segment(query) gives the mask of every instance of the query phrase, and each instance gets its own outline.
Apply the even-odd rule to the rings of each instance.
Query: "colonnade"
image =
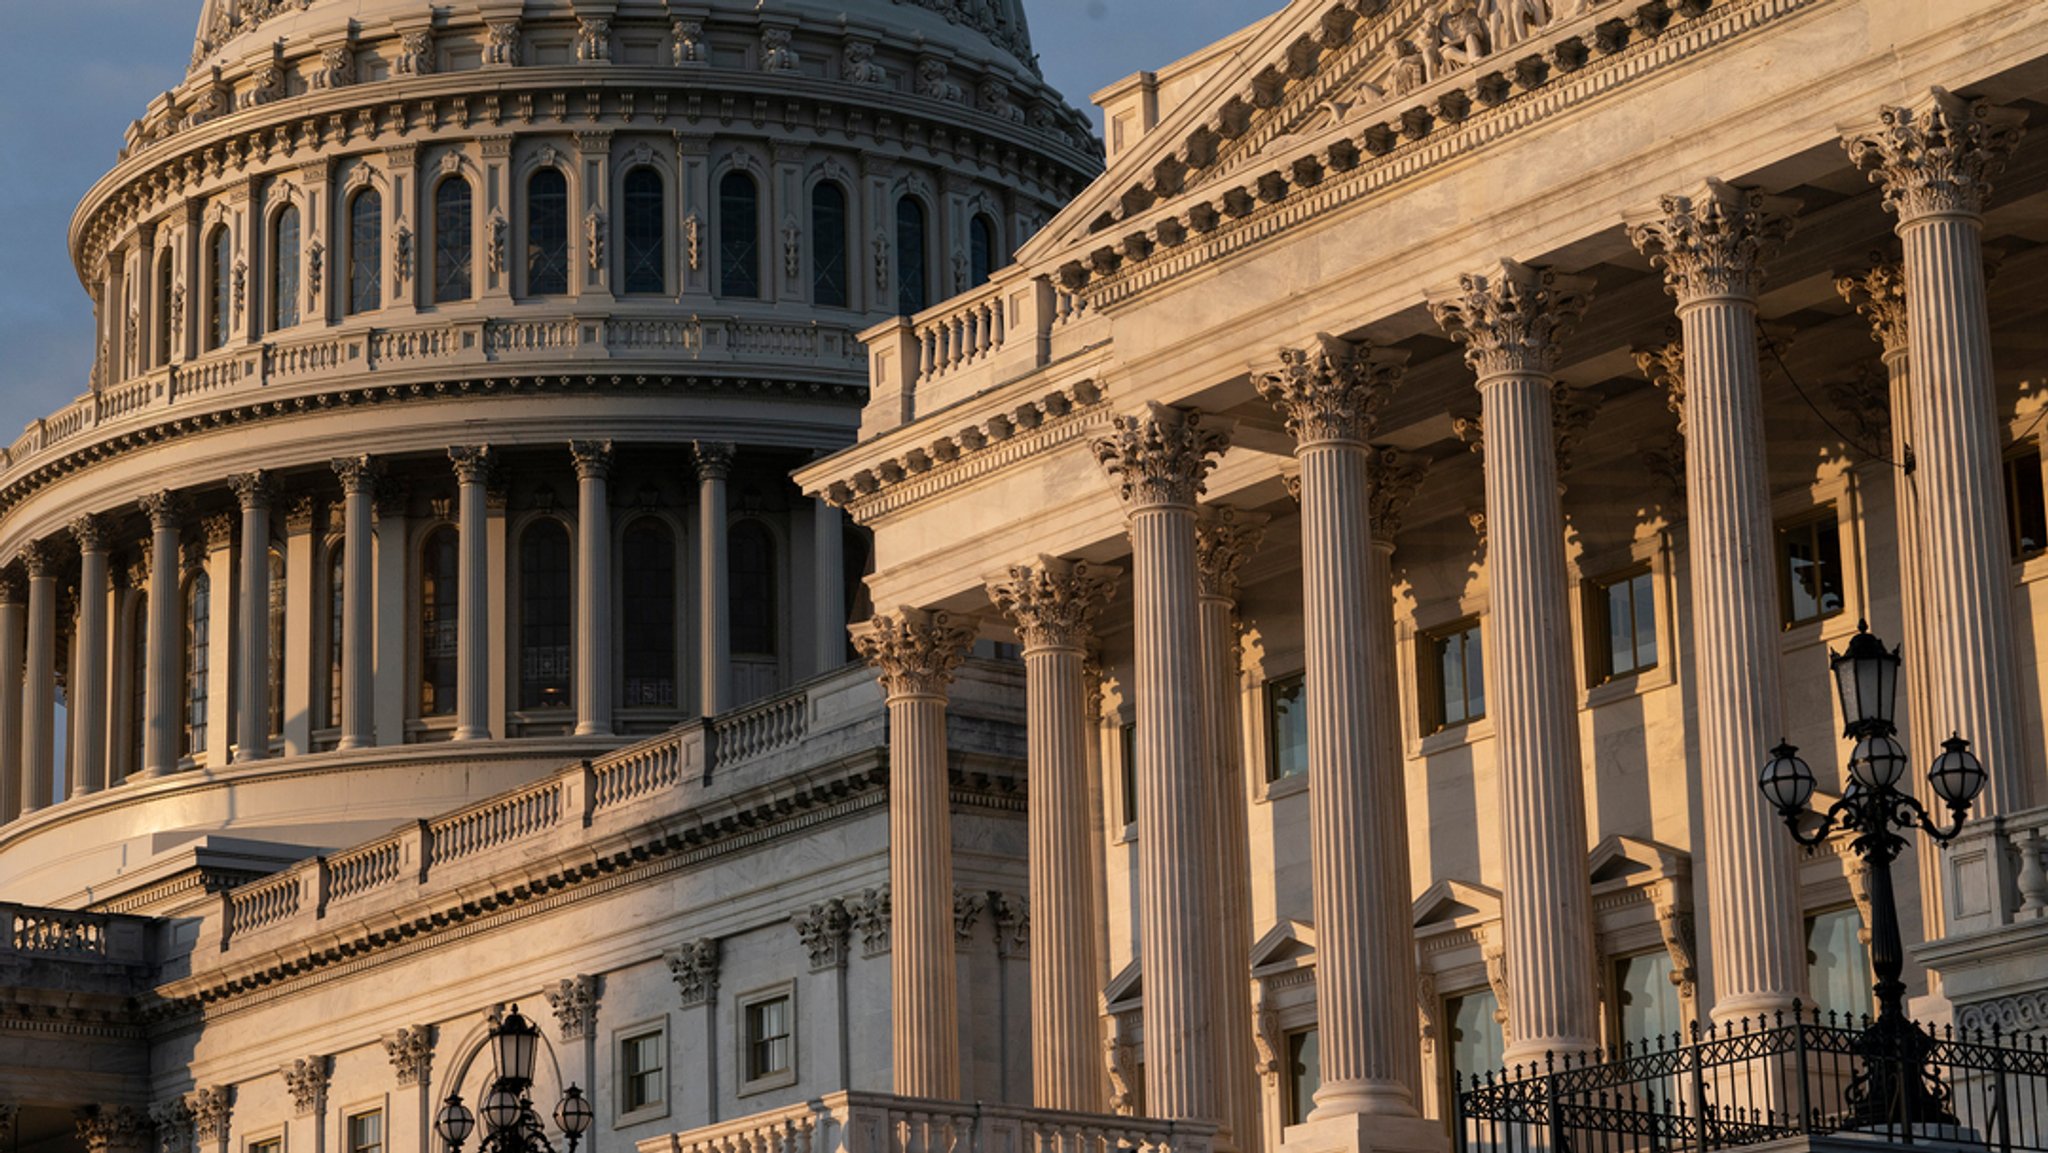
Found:
[[[1399,357],[1325,336],[1256,381],[1295,439],[1299,470],[1311,839],[1321,1083],[1311,1121],[1356,1125],[1357,1147],[1386,1142],[1417,1114],[1416,1003],[1386,560],[1393,526],[1420,473],[1398,453],[1370,445],[1377,410],[1401,377]],[[1789,204],[1711,179],[1626,222],[1629,237],[1662,273],[1683,330],[1682,374],[1697,716],[1715,1017],[1725,1019],[1782,1009],[1807,993],[1801,911],[1789,840],[1754,785],[1760,758],[1780,734],[1777,597],[1758,353],[1757,300],[1769,263],[1792,229]],[[1481,399],[1491,611],[1488,673],[1500,773],[1510,1061],[1590,1051],[1600,1040],[1586,822],[1553,399],[1561,348],[1591,304],[1589,283],[1502,259],[1428,301],[1441,327],[1463,345]],[[1198,560],[1204,480],[1229,443],[1197,413],[1156,405],[1120,419],[1093,447],[1128,513],[1138,738],[1137,953],[1144,958],[1145,1099],[1156,1117],[1215,1119],[1242,1136],[1258,1131],[1235,1089],[1251,1068],[1217,1030],[1242,1031],[1243,957],[1213,940],[1246,933],[1229,895],[1242,863],[1216,830],[1245,819],[1218,716],[1217,667],[1231,657],[1206,606],[1233,591]],[[2013,135],[2004,116],[1938,92],[1927,110],[1886,110],[1882,130],[1850,139],[1851,153],[1883,183],[1906,244],[1899,294],[1912,336],[1888,343],[1887,362],[1910,397],[1921,507],[1955,510],[1938,529],[1918,518],[1907,629],[1933,658],[1924,724],[1982,736],[1996,813],[2023,805],[2026,790],[2007,697],[2015,677],[1979,227],[1985,184]],[[1098,993],[1087,948],[1093,898],[1077,856],[1088,837],[1081,759],[1091,724],[1078,669],[1111,577],[1099,565],[1043,556],[1015,566],[988,591],[1025,643],[1029,743],[1035,1104],[1049,1108],[1100,1110]],[[945,683],[975,632],[907,608],[870,621],[861,647],[890,689],[897,817],[919,831],[894,839],[897,1092],[943,1098],[954,1092],[950,906],[934,895],[906,903],[902,884],[937,885],[949,839],[943,802]]]

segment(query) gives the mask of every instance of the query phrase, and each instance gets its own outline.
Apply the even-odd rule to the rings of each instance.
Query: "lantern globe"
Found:
[[[1892,735],[1896,730],[1894,721],[1898,672],[1903,659],[1898,648],[1887,651],[1880,639],[1868,631],[1866,623],[1859,622],[1858,630],[1841,653],[1830,653],[1830,667],[1836,681],[1844,723],[1844,736]]]
[[[594,1119],[594,1111],[590,1103],[584,1096],[580,1088],[572,1084],[566,1091],[555,1111],[554,1116],[557,1124],[563,1132],[573,1139],[579,1137],[588,1131]]]
[[[1969,750],[1969,742],[1953,734],[1943,744],[1943,752],[1935,760],[1927,776],[1930,787],[1937,797],[1957,811],[1968,809],[1982,791],[1988,775],[1980,760]]]
[[[460,1094],[451,1094],[437,1113],[434,1123],[435,1132],[451,1147],[460,1147],[474,1130],[476,1121],[474,1114],[463,1102]]]
[[[1908,761],[1905,749],[1894,738],[1884,735],[1869,735],[1858,741],[1851,753],[1848,767],[1853,781],[1865,789],[1878,790],[1891,789],[1903,777]]]
[[[540,1032],[538,1026],[519,1012],[515,1004],[493,1035],[499,1076],[517,1082],[520,1088],[531,1084],[535,1069]]]
[[[484,1098],[479,1109],[487,1131],[495,1133],[515,1126],[519,1123],[523,1109],[522,1102],[518,1094],[502,1082]]]
[[[1782,741],[1771,752],[1771,757],[1760,772],[1759,785],[1768,801],[1782,813],[1793,813],[1805,808],[1815,788],[1815,779],[1808,765],[1798,757],[1796,747]]]

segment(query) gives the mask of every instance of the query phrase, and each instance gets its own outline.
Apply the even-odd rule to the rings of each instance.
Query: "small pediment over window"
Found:
[[[1498,891],[1482,885],[1447,879],[1435,883],[1415,900],[1413,907],[1413,923],[1418,930],[1434,927],[1447,928],[1475,920],[1494,920],[1500,917],[1500,895]]]

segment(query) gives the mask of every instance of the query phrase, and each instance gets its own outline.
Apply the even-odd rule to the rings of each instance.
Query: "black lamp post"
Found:
[[[490,1040],[496,1061],[497,1075],[479,1108],[485,1130],[479,1153],[556,1153],[542,1122],[533,1107],[530,1095],[541,1030],[513,1006],[507,1017],[492,1031]],[[554,1111],[554,1120],[565,1136],[567,1153],[573,1153],[594,1119],[594,1111],[577,1086],[570,1085]],[[477,1118],[455,1093],[448,1097],[435,1118],[434,1127],[451,1153],[457,1153],[476,1127]]]
[[[1986,779],[1986,770],[1958,735],[1948,739],[1926,775],[1932,792],[1949,808],[1954,820],[1943,828],[1912,795],[1897,788],[1909,762],[1906,749],[1895,739],[1894,709],[1900,658],[1862,625],[1843,653],[1830,656],[1846,723],[1845,736],[1856,739],[1848,765],[1851,782],[1843,797],[1819,815],[1807,807],[1815,787],[1814,775],[1793,746],[1781,741],[1762,770],[1759,785],[1802,846],[1821,845],[1838,827],[1854,834],[1851,846],[1863,863],[1871,914],[1869,953],[1879,1013],[1861,1040],[1862,1066],[1846,1092],[1859,1125],[1955,1124],[1949,1091],[1929,1063],[1932,1038],[1904,1014],[1903,948],[1890,866],[1916,827],[1942,846],[1955,838]]]

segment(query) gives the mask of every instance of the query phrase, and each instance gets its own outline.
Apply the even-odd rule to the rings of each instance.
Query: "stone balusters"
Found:
[[[458,631],[458,708],[454,740],[490,740],[490,586],[487,526],[488,509],[486,488],[491,460],[488,445],[452,446],[448,454],[458,478],[459,602]]]
[[[269,755],[269,680],[271,657],[270,615],[271,575],[269,560],[270,524],[274,487],[268,473],[258,470],[230,477],[229,483],[237,498],[241,514],[240,586],[236,669],[237,683],[233,761],[240,764],[264,759]]]
[[[1629,218],[1630,239],[1663,273],[1667,290],[1675,297],[1682,331],[1688,525],[1696,655],[1696,730],[1699,734],[1710,930],[1715,945],[1714,1016],[1721,1021],[1787,1007],[1807,991],[1801,912],[1792,866],[1792,845],[1754,784],[1760,757],[1782,736],[1777,597],[1758,354],[1757,301],[1765,264],[1792,231],[1788,202],[1711,180],[1688,194],[1664,196],[1657,210]]]
[[[1096,612],[1110,597],[1115,575],[1085,563],[1043,557],[1034,565],[1017,565],[987,587],[990,597],[1015,626],[1023,643],[1027,705],[1029,907],[1035,911],[1031,960],[1033,1104],[1040,1108],[1099,1113],[1106,1111],[1099,1059],[1099,989],[1093,937],[1094,895],[1088,857],[1094,851],[1089,818],[1087,744],[1093,731],[1083,685],[1083,663]]]
[[[1924,653],[1933,730],[1920,740],[1924,746],[1951,729],[1969,738],[1991,775],[1977,811],[1985,815],[2011,814],[2031,803],[2016,693],[2020,668],[2012,619],[2010,558],[2004,518],[2002,463],[1982,246],[1982,218],[1992,178],[2002,170],[2021,133],[2024,113],[1961,98],[1938,88],[1912,107],[1885,107],[1877,123],[1844,138],[1851,159],[1881,185],[1903,246],[1903,290],[1911,381],[1907,419],[1913,432],[1914,482],[1926,508],[1941,512],[1926,519],[1919,545],[1923,568],[1918,582],[1925,609]],[[2010,884],[2004,878],[1994,885],[2000,904],[2009,903]]]
[[[1516,974],[1509,1014],[1517,1028],[1506,1058],[1511,1064],[1555,1053],[1585,1053],[1599,1044],[1599,1008],[1594,995],[1591,900],[1585,869],[1586,830],[1553,399],[1560,344],[1585,310],[1590,282],[1504,261],[1486,271],[1461,277],[1457,290],[1429,301],[1436,320],[1465,350],[1481,396],[1488,549],[1488,696],[1497,736],[1503,857],[1502,907],[1508,966]]]
[[[1195,529],[1196,503],[1216,456],[1227,448],[1228,437],[1203,425],[1198,415],[1155,404],[1142,414],[1118,418],[1111,433],[1092,445],[1098,460],[1120,487],[1132,545],[1137,742],[1139,951],[1145,966],[1146,1101],[1151,1115],[1167,1119],[1220,1117],[1218,1043],[1212,1017],[1217,982],[1213,898],[1204,882],[1209,782],[1188,767],[1201,764],[1202,694]]]
[[[381,469],[368,455],[333,460],[332,465],[343,488],[343,584],[341,680],[341,729],[337,750],[369,748],[375,744],[373,647],[375,635],[374,607],[373,524],[375,488]]]
[[[20,679],[25,669],[27,615],[25,582],[19,573],[10,568],[0,571],[0,823],[9,822],[31,811],[29,783],[24,775],[23,738],[24,705]]]
[[[612,734],[612,625],[610,555],[612,548],[607,483],[613,457],[611,441],[574,441],[570,446],[579,485],[576,671],[577,735],[603,736]]]
[[[140,504],[151,525],[150,564],[151,579],[146,609],[144,752],[141,773],[145,778],[161,776],[177,771],[180,750],[181,597],[177,579],[181,569],[180,519],[183,504],[168,490],[144,497]]]
[[[735,454],[733,444],[698,441],[693,446],[699,486],[699,582],[700,703],[702,715],[713,716],[732,705],[728,579],[729,573],[726,486]]]
[[[76,736],[72,743],[70,794],[76,798],[109,786],[108,709],[111,642],[109,613],[110,579],[110,527],[105,517],[88,513],[75,518],[69,527],[80,553],[79,610],[77,621],[77,654],[69,679],[69,713]]]
[[[893,1092],[911,1096],[956,1100],[960,1084],[951,821],[947,762],[946,705],[948,689],[973,640],[974,631],[948,614],[907,608],[875,617],[855,629],[854,640],[860,653],[877,671],[888,701],[890,744],[890,886],[893,904],[891,955]]]

